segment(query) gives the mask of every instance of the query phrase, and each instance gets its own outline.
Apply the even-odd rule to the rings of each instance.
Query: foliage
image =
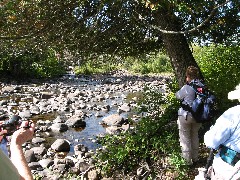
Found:
[[[109,72],[115,70],[119,68],[118,62],[114,61],[113,57],[112,59],[108,57],[104,57],[102,58],[92,59],[84,62],[79,66],[74,68],[76,69],[74,70],[76,74],[89,74],[87,75],[93,74],[104,73]]]
[[[228,108],[236,104],[236,101],[231,101],[227,99],[228,95],[228,92],[233,90],[240,82],[240,73],[239,69],[240,65],[240,46],[232,46],[228,47],[220,45],[218,46],[214,46],[199,48],[197,50],[194,54],[197,61],[201,70],[204,75],[206,82],[208,86],[216,95],[218,102],[219,110],[221,114]]]
[[[99,141],[103,146],[103,150],[96,155],[96,159],[101,169],[109,176],[118,171],[122,171],[121,174],[127,174],[135,170],[142,162],[146,162],[150,165],[159,162],[163,159],[170,159],[169,164],[177,165],[172,170],[170,167],[169,171],[185,172],[183,168],[184,162],[180,157],[180,149],[178,143],[178,130],[175,121],[177,118],[177,114],[178,102],[172,92],[167,97],[160,93],[158,90],[146,87],[144,91],[143,99],[139,104],[139,113],[147,112],[147,116],[142,117],[140,121],[137,124],[133,131],[129,131],[118,135],[107,135]],[[154,176],[154,170],[150,173]]]
[[[144,56],[138,58],[128,57],[123,60],[125,60],[123,66],[128,70],[137,73],[145,74],[152,73],[158,73],[171,72],[171,66],[170,61],[168,56],[162,53],[158,53],[156,54],[152,54]]]
[[[67,51],[86,59],[89,55],[94,54],[97,56],[104,54],[121,57],[137,57],[154,52],[157,52],[165,46],[176,75],[180,84],[183,84],[184,75],[183,70],[189,64],[196,64],[188,47],[186,39],[190,42],[196,40],[199,42],[222,42],[226,44],[238,44],[237,39],[239,35],[239,24],[240,20],[239,15],[238,0],[234,0],[226,1],[222,0],[212,1],[199,1],[195,0],[187,1],[171,0],[156,1],[128,0],[92,0],[55,0],[49,1],[45,0],[37,1],[31,1],[23,0],[21,1],[4,1],[0,3],[0,13],[1,17],[0,22],[0,51],[8,49],[20,49],[25,50],[30,47],[39,50],[50,47],[62,55]],[[144,63],[140,66],[141,72],[155,71],[159,71],[159,69]],[[165,30],[176,31],[180,31],[180,34],[170,34],[164,32]],[[182,37],[180,41],[176,40],[177,36]],[[178,50],[178,45],[185,48]],[[158,61],[155,65],[159,65]]]
[[[11,49],[11,52],[8,48],[8,51],[4,51],[0,52],[0,60],[1,58],[0,67],[0,72],[2,75],[6,75],[16,79],[20,79],[23,77],[41,78],[54,77],[59,75],[63,73],[64,69],[62,65],[56,58],[53,51],[51,50],[37,51],[39,50],[28,48],[30,49],[25,50],[17,49]]]
[[[170,1],[169,5],[173,10],[174,12],[178,12],[178,17],[183,24],[185,30],[189,30],[198,27],[195,31],[187,35],[187,38],[200,44],[204,42],[216,43],[220,43],[224,42],[229,45],[230,44],[237,44],[236,40],[239,33],[239,28],[240,24],[239,17],[239,9],[236,7],[240,4],[238,0],[223,1],[225,0],[209,1],[200,1],[196,0],[186,1],[172,0],[174,1]]]
[[[34,70],[33,69],[33,74],[35,74],[35,77],[42,78],[49,78],[58,77],[60,75],[64,74],[65,70],[65,69],[62,62],[58,60],[55,56],[54,52],[53,51],[49,51],[48,55],[46,59],[38,63],[34,62],[32,65]]]
[[[110,0],[105,0],[101,1],[97,0],[92,1],[86,0],[69,0],[63,1],[55,0],[49,1],[45,0],[37,1],[31,1],[23,0],[21,1],[7,1],[1,2],[0,14],[2,18],[0,20],[0,35],[1,43],[7,41],[12,44],[17,40],[21,40],[26,45],[40,48],[47,47],[52,47],[57,50],[68,50],[77,52],[83,56],[87,56],[92,53],[101,54],[110,54],[138,56],[141,54],[157,51],[162,47],[162,37],[160,31],[153,26],[158,26],[157,21],[158,10],[165,9],[169,15],[170,19],[174,19],[180,24],[182,31],[188,30],[197,27],[206,20],[208,21],[191,33],[184,34],[190,42],[194,39],[200,41],[205,40],[217,42],[221,42],[238,43],[238,41],[233,42],[232,40],[237,38],[239,34],[239,17],[238,0],[230,0],[227,4],[224,0],[210,1],[199,1],[195,0],[187,1],[181,1],[175,0],[169,1],[165,0],[156,2],[157,1]],[[169,21],[170,24],[175,21]]]

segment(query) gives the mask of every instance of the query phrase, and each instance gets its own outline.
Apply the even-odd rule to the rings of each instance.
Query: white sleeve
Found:
[[[184,85],[178,92],[177,91],[175,95],[177,99],[184,99],[185,96],[186,98],[187,92],[186,94],[188,85]]]
[[[204,141],[205,145],[209,148],[218,149],[221,144],[222,144],[228,140],[231,135],[231,130],[232,124],[231,120],[227,119],[224,112],[224,114],[219,117],[216,121],[215,125],[210,128],[210,130],[205,133],[204,137]]]

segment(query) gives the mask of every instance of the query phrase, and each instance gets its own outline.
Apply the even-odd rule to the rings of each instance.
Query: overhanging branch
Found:
[[[223,6],[229,2],[231,0],[226,0],[225,2],[213,8],[208,17],[208,18],[205,19],[202,23],[195,27],[189,30],[183,31],[174,31],[162,29],[157,26],[153,25],[150,25],[150,27],[159,31],[166,34],[189,34],[194,32],[198,30],[202,27],[207,23],[210,21],[210,20],[214,15],[217,9]]]

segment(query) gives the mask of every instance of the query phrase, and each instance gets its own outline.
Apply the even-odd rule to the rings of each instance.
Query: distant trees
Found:
[[[170,57],[171,63],[180,85],[184,82],[184,75],[186,67],[191,64],[197,65],[193,57],[188,42],[194,42],[198,43],[205,42],[224,43],[227,45],[237,45],[239,34],[239,0],[233,0],[202,1],[196,0],[184,1],[174,0],[150,1],[144,0],[71,0],[35,0],[31,1],[23,0],[15,1],[2,1],[0,4],[0,42],[1,44],[0,51],[6,51],[6,49],[38,49],[43,50],[50,47],[61,53],[64,49],[73,52],[84,59],[92,54],[98,55],[103,54],[108,54],[122,56],[136,56],[159,50],[163,48]]]

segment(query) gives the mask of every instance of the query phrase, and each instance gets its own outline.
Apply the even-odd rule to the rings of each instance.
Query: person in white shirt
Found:
[[[215,124],[210,129],[210,130],[205,133],[204,138],[204,142],[207,147],[214,149],[219,151],[214,157],[213,162],[211,167],[208,171],[208,175],[210,176],[211,180],[215,180],[216,179],[221,180],[240,179],[240,139],[240,105],[235,105],[237,106],[232,107],[227,110],[217,119]],[[233,100],[238,99],[240,103],[240,83],[234,91],[229,92],[228,99]]]
[[[30,128],[22,128],[28,126],[29,126],[29,122],[27,121],[23,121],[19,129],[12,134],[10,145],[11,159],[3,152],[1,148],[0,149],[0,179],[19,180],[30,180],[34,179],[29,168],[23,152],[22,145],[24,143],[29,140],[33,138],[34,131],[35,127],[34,123],[30,123]],[[3,137],[7,132],[7,130],[0,129],[0,142],[2,141]],[[1,126],[2,122],[0,122]]]
[[[201,123],[197,123],[195,119],[193,118],[191,113],[185,110],[181,107],[178,111],[178,119],[177,124],[178,122],[179,135],[180,139],[179,139],[182,152],[182,156],[186,161],[187,165],[192,165],[193,163],[198,161],[199,147],[199,141],[198,132],[201,126]],[[182,103],[191,105],[193,101],[195,98],[195,93],[194,89],[190,86],[188,84],[192,82],[202,84],[199,79],[199,69],[193,66],[189,66],[186,71],[186,84],[177,92],[176,93],[176,98],[182,100],[183,100]]]

